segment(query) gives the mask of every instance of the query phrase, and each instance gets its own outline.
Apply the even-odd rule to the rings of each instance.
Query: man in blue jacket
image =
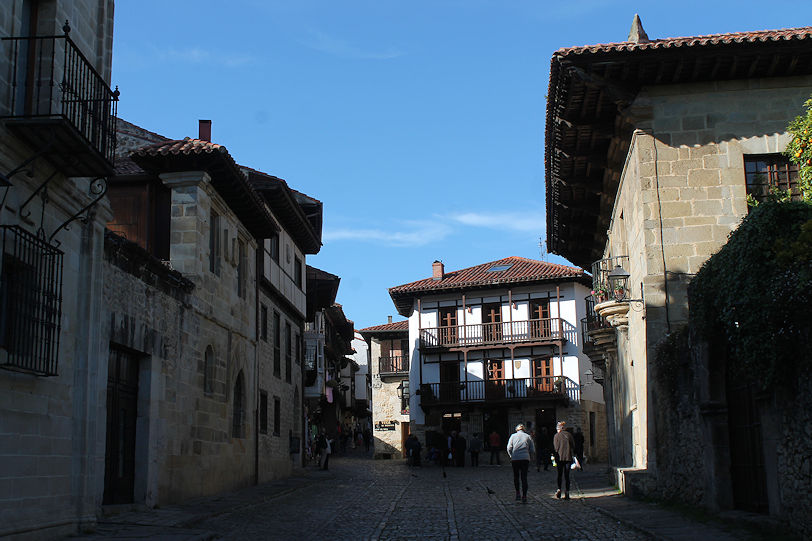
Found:
[[[517,424],[515,433],[509,438],[507,446],[507,452],[512,464],[516,494],[516,500],[526,504],[528,487],[527,475],[531,457],[535,452],[532,438],[525,432],[525,428],[523,424]],[[522,491],[520,492],[520,477]]]

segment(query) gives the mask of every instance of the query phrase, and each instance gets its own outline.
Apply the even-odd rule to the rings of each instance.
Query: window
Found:
[[[158,181],[122,182],[109,182],[107,194],[113,215],[107,226],[113,232],[139,245],[161,260],[168,260],[170,256],[171,190]],[[185,205],[178,205],[181,212],[186,212]]]
[[[235,381],[234,388],[233,397],[232,438],[244,438],[245,407],[244,382],[243,372],[240,371]]]
[[[440,308],[438,316],[439,318],[439,336],[441,344],[454,344],[457,340],[457,311],[456,307],[450,307],[446,308]]]
[[[276,377],[281,377],[281,322],[279,313],[274,310],[273,317],[273,337],[274,357],[273,372]]]
[[[548,298],[542,299],[534,299],[530,301],[530,316],[529,329],[532,337],[539,338],[551,336],[552,328],[552,323],[550,317],[550,303]]]
[[[0,299],[0,346],[7,351],[1,366],[33,373],[39,375],[57,375],[59,340],[61,325],[63,252],[17,226],[0,226]]]
[[[407,415],[409,412],[410,393],[409,380],[402,380],[400,385],[398,389],[401,396],[401,414]]]
[[[209,268],[211,272],[219,276],[220,274],[220,264],[222,245],[220,227],[220,216],[213,208],[210,212],[210,239]]]
[[[768,154],[764,155],[746,155],[744,159],[747,194],[759,201],[765,200],[774,189],[782,192],[791,191],[792,200],[800,199],[800,192],[798,186],[799,178],[798,165],[791,163],[783,154]]]
[[[285,329],[285,339],[286,361],[286,376],[285,378],[287,382],[291,382],[292,372],[292,358],[293,352],[292,333],[292,329],[290,324],[286,322]]]
[[[211,346],[208,346],[205,351],[204,356],[204,361],[203,374],[204,380],[203,387],[205,393],[212,393],[214,389],[215,363],[215,359],[213,350]]]
[[[247,280],[246,273],[247,269],[246,252],[246,248],[244,243],[241,239],[236,242],[238,246],[237,279],[237,293],[240,298],[245,298],[246,292],[246,284]]]
[[[279,436],[281,432],[281,402],[278,397],[274,397],[274,418],[273,433],[275,436]]]
[[[294,282],[298,288],[302,289],[302,260],[295,256],[294,263]]]
[[[263,341],[268,341],[268,311],[266,306],[261,305],[260,310],[261,315],[260,328],[260,336]]]
[[[270,255],[273,261],[275,261],[278,265],[280,256],[280,241],[278,233],[274,233],[270,239]]]
[[[266,391],[260,390],[260,396],[259,419],[259,427],[260,433],[267,434],[268,430],[268,395]]]
[[[505,264],[501,265],[495,265],[489,268],[486,272],[499,272],[507,270],[511,268],[512,264]]]

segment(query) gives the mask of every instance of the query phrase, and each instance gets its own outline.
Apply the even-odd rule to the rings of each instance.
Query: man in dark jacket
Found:
[[[573,452],[575,443],[572,434],[566,430],[566,424],[563,420],[557,423],[557,432],[553,439],[553,444],[556,456],[557,466],[557,484],[558,488],[555,494],[556,498],[561,498],[562,474],[565,481],[565,499],[570,499],[569,493],[570,487],[570,468],[573,458]]]

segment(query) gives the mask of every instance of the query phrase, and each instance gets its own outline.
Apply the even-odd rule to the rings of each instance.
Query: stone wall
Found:
[[[404,451],[402,444],[402,424],[410,421],[410,415],[401,413],[401,399],[397,396],[398,388],[402,381],[409,379],[407,373],[402,376],[381,376],[379,372],[379,365],[378,361],[382,353],[381,340],[373,337],[370,341],[370,365],[372,393],[372,432],[374,444],[374,457],[404,458]],[[376,430],[374,425],[379,422],[390,423],[396,420],[399,424],[395,425],[395,430]],[[425,446],[425,438],[418,435],[422,442]],[[410,426],[411,432],[415,432],[415,426]],[[404,331],[403,338],[408,335]]]
[[[630,109],[636,127],[615,202],[604,256],[629,255],[630,291],[641,293],[642,302],[629,312],[628,339],[618,332],[618,353],[607,381],[612,381],[613,409],[610,431],[615,464],[657,470],[656,457],[647,453],[657,446],[651,405],[656,400],[648,371],[656,349],[666,335],[688,320],[687,285],[703,263],[725,243],[747,211],[743,156],[781,152],[789,140],[785,126],[801,112],[803,103],[812,93],[812,77],[795,77],[646,87],[641,90]],[[625,459],[630,451],[632,464]]]

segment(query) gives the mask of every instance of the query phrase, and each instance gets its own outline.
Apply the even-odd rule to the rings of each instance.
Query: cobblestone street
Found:
[[[103,518],[96,533],[85,537],[90,539],[245,540],[253,539],[338,540],[376,540],[417,539],[426,540],[513,539],[539,540],[662,539],[719,540],[744,538],[704,524],[694,523],[648,504],[627,500],[606,484],[605,468],[595,465],[574,474],[570,501],[554,499],[555,471],[530,471],[528,503],[515,502],[510,465],[444,469],[434,466],[408,468],[403,461],[373,460],[359,454],[332,458],[329,472],[308,467],[302,476],[176,506],[147,511],[122,513]]]

